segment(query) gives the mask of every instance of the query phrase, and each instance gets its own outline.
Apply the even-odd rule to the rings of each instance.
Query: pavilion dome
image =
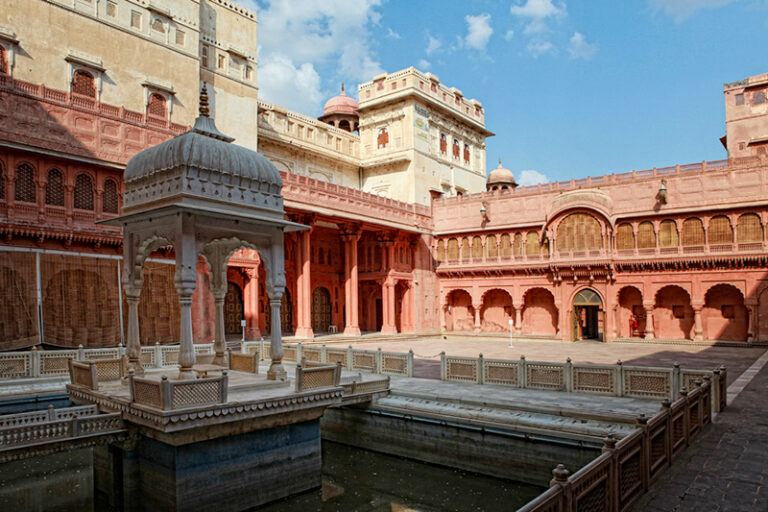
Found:
[[[513,173],[509,170],[503,167],[500,160],[497,168],[492,171],[488,176],[487,183],[487,188],[490,188],[494,186],[505,185],[512,186],[513,188],[517,186]]]
[[[326,101],[324,108],[323,117],[334,114],[338,114],[357,115],[357,111],[359,107],[359,103],[354,99],[346,95],[343,84],[340,94]]]
[[[140,152],[129,161],[124,172],[125,193],[123,209],[127,211],[157,203],[189,202],[190,198],[196,201],[223,203],[272,211],[281,215],[284,211],[281,192],[282,180],[279,171],[267,158],[253,150],[231,143],[234,139],[223,134],[216,127],[213,119],[208,117],[207,98],[204,92],[201,98],[201,114],[196,120],[192,129],[169,140]]]

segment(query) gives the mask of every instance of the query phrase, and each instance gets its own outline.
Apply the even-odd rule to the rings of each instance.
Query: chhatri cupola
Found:
[[[487,191],[504,190],[514,190],[518,185],[515,180],[513,173],[509,170],[503,167],[502,168],[501,159],[499,159],[498,167],[492,171],[488,175],[486,187]]]
[[[346,95],[343,82],[341,85],[341,92],[336,96],[330,99],[325,103],[323,115],[317,119],[347,132],[358,132],[359,128],[358,102],[353,98]]]

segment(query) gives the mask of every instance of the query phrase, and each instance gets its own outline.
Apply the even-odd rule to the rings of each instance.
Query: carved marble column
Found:
[[[282,364],[283,352],[281,336],[281,313],[282,293],[278,299],[276,295],[271,295],[269,301],[271,312],[270,335],[271,340],[270,349],[271,364],[267,374],[269,380],[286,380],[287,373]]]
[[[359,325],[359,302],[358,259],[357,244],[361,236],[361,232],[359,229],[349,228],[340,236],[344,242],[345,258],[344,256],[345,274],[345,298],[346,324],[344,330],[344,335],[355,336],[361,336],[361,331]]]
[[[126,354],[128,358],[128,366],[134,370],[135,375],[143,375],[144,372],[140,357],[141,353],[139,321],[139,299],[141,291],[141,287],[129,286],[124,285],[124,289],[128,308],[128,321],[126,337]]]
[[[195,226],[194,219],[183,214],[178,221],[176,239],[178,243],[174,244],[176,262],[175,285],[179,299],[180,309],[180,348],[178,361],[180,366],[178,379],[194,379],[196,375],[192,368],[196,361],[193,338],[191,309],[192,305],[192,298],[197,282],[197,274],[198,252],[196,246]]]
[[[213,290],[215,309],[215,329],[214,346],[215,356],[213,360],[213,364],[224,366],[226,365],[226,338],[224,316],[224,305],[226,294],[226,288],[220,288]]]
[[[298,264],[297,295],[297,323],[296,336],[303,338],[314,338],[312,327],[311,310],[311,256],[310,231],[303,231],[298,234],[299,247],[297,258],[299,262]]]
[[[698,304],[693,306],[694,314],[694,340],[703,340],[703,327],[702,314],[703,305]]]
[[[259,274],[259,268],[249,268],[245,270],[248,280],[245,285],[244,294],[244,314],[246,321],[246,338],[252,340],[258,340],[262,338],[259,325],[260,320],[259,316],[259,302],[258,298],[259,286],[258,278]]]

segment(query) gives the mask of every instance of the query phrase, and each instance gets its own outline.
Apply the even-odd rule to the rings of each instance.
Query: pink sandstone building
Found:
[[[179,0],[142,5],[125,0],[104,2],[11,0],[12,8],[0,16],[0,351],[35,346],[117,346],[124,338],[125,310],[120,271],[123,238],[119,229],[96,223],[121,214],[124,166],[133,155],[185,131],[192,124],[200,82],[210,84],[213,114],[221,130],[268,157],[280,169],[288,218],[313,229],[285,235],[287,287],[281,313],[282,331],[303,338],[335,332],[351,336],[374,331],[385,333],[506,332],[532,338],[616,340],[621,338],[768,341],[768,286],[765,231],[768,220],[768,74],[725,85],[727,159],[521,187],[501,164],[486,177],[484,106],[415,68],[378,76],[358,88],[359,102],[344,93],[329,100],[319,120],[259,100],[256,78],[256,14],[231,2]],[[227,333],[254,338],[267,334],[270,321],[263,269],[255,251],[242,250],[230,259],[225,304]],[[147,265],[139,308],[142,344],[178,342],[179,314],[170,249],[159,249]],[[206,262],[200,259],[193,308],[195,342],[211,341],[214,304]],[[40,20],[73,28],[64,35],[41,36]],[[131,58],[138,48],[147,58]]]

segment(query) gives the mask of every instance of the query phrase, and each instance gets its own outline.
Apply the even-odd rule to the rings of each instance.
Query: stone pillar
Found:
[[[226,365],[226,359],[225,355],[226,349],[226,337],[224,321],[224,305],[226,293],[226,288],[222,289],[214,289],[215,317],[215,329],[214,346],[215,356],[213,360],[213,364],[224,366]]]
[[[473,303],[474,315],[474,332],[478,334],[481,330],[481,321],[480,314],[482,305],[477,305],[476,307]]]
[[[135,375],[143,375],[144,373],[140,358],[141,349],[140,342],[139,317],[139,300],[141,289],[140,287],[124,286],[124,290],[126,294],[126,300],[128,307],[128,321],[126,337],[126,354],[128,358],[129,367],[134,370]]]
[[[269,300],[271,311],[270,336],[271,340],[270,349],[271,364],[267,374],[268,380],[286,380],[287,373],[281,363],[283,356],[281,325],[281,314],[282,292],[279,297],[271,296]]]
[[[395,321],[395,286],[396,282],[392,277],[388,277],[383,281],[382,290],[382,303],[383,323],[381,333],[390,334],[397,333]]]
[[[611,339],[616,339],[619,335],[621,326],[620,325],[620,308],[619,304],[615,304],[613,308],[613,313],[612,332]],[[630,332],[629,337],[633,334]]]
[[[192,328],[192,318],[191,311],[192,301],[195,285],[195,281],[180,280],[176,282],[176,289],[179,297],[180,309],[180,342],[179,363],[180,367],[178,379],[194,379],[196,375],[192,368],[196,361],[193,339]]]
[[[747,304],[748,321],[747,324],[748,325],[747,340],[749,343],[756,341],[757,323],[757,316],[758,310],[756,304]]]
[[[311,312],[311,260],[310,231],[303,231],[298,233],[299,245],[298,257],[299,265],[299,275],[297,281],[297,323],[296,336],[304,338],[314,338],[312,327]]]
[[[258,268],[250,268],[246,269],[246,273],[249,279],[245,284],[244,293],[244,316],[246,320],[246,338],[252,340],[258,340],[262,338],[259,325],[259,298],[258,300],[259,284],[258,280],[259,270]]]
[[[646,317],[645,339],[650,340],[654,339],[655,335],[654,328],[653,316],[653,312],[654,308],[652,304],[651,305],[645,304],[644,306]]]
[[[440,309],[440,320],[441,332],[445,332],[447,329],[447,323],[446,314],[448,306],[447,304],[443,304]]]
[[[699,304],[693,306],[694,314],[694,340],[703,340],[703,327],[702,314],[703,305]]]
[[[401,320],[402,332],[413,332],[415,329],[414,325],[413,304],[413,282],[409,281],[402,281],[406,286],[402,299],[401,306]]]
[[[515,308],[515,331],[518,335],[522,334],[522,312],[523,306],[518,306],[520,307]]]
[[[358,229],[345,232],[341,236],[344,242],[345,256],[344,260],[345,268],[345,307],[346,313],[344,334],[350,336],[361,336],[361,331],[359,325],[359,292],[358,269],[358,249],[357,244],[362,233]]]

